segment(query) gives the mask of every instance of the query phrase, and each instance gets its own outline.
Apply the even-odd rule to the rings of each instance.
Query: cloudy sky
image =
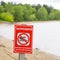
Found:
[[[46,4],[50,6],[52,6],[56,9],[59,9],[60,11],[60,0],[0,0],[0,1],[11,2],[21,3],[26,4],[24,3],[33,4],[42,4],[40,5]]]

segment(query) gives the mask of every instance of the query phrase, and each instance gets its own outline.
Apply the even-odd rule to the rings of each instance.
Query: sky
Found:
[[[27,3],[28,4],[42,4],[40,5],[47,4],[49,6],[53,6],[55,9],[59,9],[60,11],[60,0],[0,0],[0,1],[9,2],[13,2],[25,4]]]

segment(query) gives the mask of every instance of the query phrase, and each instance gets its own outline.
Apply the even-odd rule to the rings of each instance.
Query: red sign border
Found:
[[[22,24],[15,24],[14,27],[15,28],[14,33],[14,53],[22,53],[26,54],[24,53],[28,54],[32,54],[32,48],[33,42],[32,44],[33,40],[32,42],[33,38],[33,25],[28,25],[24,24],[26,25]],[[28,29],[28,27],[32,29],[31,32],[32,30],[32,34],[30,38],[31,40],[31,46],[29,47],[30,51],[28,52],[29,51],[25,51],[19,52],[21,51],[15,51],[15,41],[16,43],[15,39],[16,35],[15,36],[16,32],[15,31],[17,26],[23,26],[21,25],[26,26],[27,26]],[[19,47],[22,49],[23,49],[23,47]],[[24,48],[26,48],[25,46]]]

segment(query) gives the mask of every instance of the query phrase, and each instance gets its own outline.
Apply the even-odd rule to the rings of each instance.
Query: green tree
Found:
[[[0,6],[0,13],[4,12],[4,7],[2,6]]]
[[[4,8],[6,4],[4,1],[1,1],[1,4]]]
[[[56,11],[54,14],[55,16],[55,20],[60,20],[60,11]]]
[[[13,14],[14,12],[14,8],[13,3],[9,2],[5,5],[5,12],[9,12]]]
[[[47,20],[47,16],[48,14],[47,10],[43,7],[39,8],[41,9],[38,9],[37,15],[37,19],[40,20]]]
[[[17,21],[23,21],[23,13],[24,15],[23,10],[23,6],[18,5],[20,6],[15,6],[14,9],[14,20]]]
[[[43,7],[45,7],[48,13],[49,14],[53,9],[53,7],[52,6],[48,6],[44,4]]]
[[[40,7],[41,9],[41,5],[39,4],[37,5],[32,5],[32,7],[36,9],[36,13]]]
[[[24,7],[24,11],[23,9],[24,15],[23,14],[24,21],[25,21],[29,19],[29,12],[27,8],[26,7],[25,5]]]
[[[55,10],[53,9],[48,16],[48,20],[54,20],[55,18]]]
[[[14,18],[12,14],[7,12],[4,12],[3,14],[2,12],[0,18],[4,21],[13,22],[14,20]]]
[[[29,16],[29,20],[31,21],[35,21],[36,20],[36,16],[37,15],[33,14]]]
[[[48,17],[49,20],[60,20],[60,11],[56,10],[52,10]]]
[[[54,13],[50,13],[48,17],[48,20],[54,20],[55,16],[54,18]]]
[[[31,7],[29,4],[25,4],[23,8],[24,8],[24,15],[23,16],[25,21],[29,21],[30,19],[30,15],[35,14],[36,14],[36,9]]]

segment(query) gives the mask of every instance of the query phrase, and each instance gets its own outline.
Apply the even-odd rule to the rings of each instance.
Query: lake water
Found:
[[[54,54],[58,56],[60,56],[60,22],[58,21],[54,21],[56,22],[38,22],[34,23],[36,22],[32,23],[28,23],[26,24],[30,24],[34,26],[33,37],[33,48],[38,48],[43,51]],[[0,24],[0,35],[12,40],[14,39],[14,26],[12,23],[11,25],[7,24]]]

